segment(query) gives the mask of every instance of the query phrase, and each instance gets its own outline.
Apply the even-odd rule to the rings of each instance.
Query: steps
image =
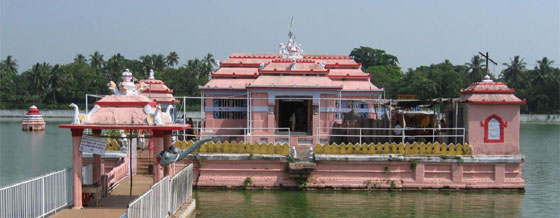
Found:
[[[142,155],[137,157],[137,175],[152,175],[153,173],[153,160],[151,157]]]
[[[292,178],[296,178],[307,179],[315,169],[316,168],[316,164],[311,162],[307,162],[300,161],[293,163],[289,163],[288,172],[290,177]]]

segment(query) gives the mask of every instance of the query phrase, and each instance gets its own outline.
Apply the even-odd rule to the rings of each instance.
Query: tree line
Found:
[[[137,79],[147,78],[150,70],[154,70],[156,78],[164,81],[174,92],[175,96],[200,96],[199,86],[207,83],[209,74],[216,66],[213,55],[209,53],[201,59],[197,58],[187,60],[181,65],[177,52],[171,52],[167,55],[155,54],[141,56],[137,59],[128,59],[118,53],[106,59],[97,51],[87,56],[78,53],[70,64],[62,64],[36,63],[29,69],[19,73],[17,61],[10,55],[0,62],[0,108],[28,108],[32,103],[42,109],[57,108],[67,108],[68,103],[75,102],[83,107],[85,94],[109,94],[106,84],[111,80],[117,82],[121,80],[121,73],[128,68]],[[421,66],[403,71],[399,66],[398,58],[382,50],[362,46],[351,51],[349,56],[361,64],[364,72],[371,74],[371,82],[377,86],[385,88],[386,98],[396,98],[397,94],[415,94],[418,99],[449,98],[459,97],[461,89],[468,87],[471,83],[481,81],[486,74],[484,59],[477,55],[473,56],[470,61],[464,64],[455,65],[448,60],[427,66]],[[503,63],[505,69],[496,77],[490,74],[493,80],[505,82],[510,88],[516,89],[515,94],[522,99],[527,99],[527,104],[521,106],[522,113],[560,113],[560,69],[554,66],[554,62],[546,57],[536,61],[535,65],[531,70],[523,58],[514,55],[508,63]],[[186,103],[188,105],[200,104],[196,101]],[[92,104],[96,99],[89,99]]]
[[[129,69],[137,79],[146,79],[151,69],[155,71],[155,77],[164,81],[169,88],[174,89],[174,96],[200,96],[198,85],[204,85],[208,80],[208,75],[216,66],[213,55],[209,53],[201,59],[196,58],[188,60],[183,64],[179,66],[180,60],[177,52],[171,52],[167,55],[159,54],[144,55],[136,59],[128,59],[118,53],[106,59],[97,51],[87,57],[82,54],[77,54],[72,62],[67,64],[56,64],[52,65],[46,62],[34,64],[31,68],[18,74],[18,67],[17,60],[10,56],[0,62],[0,108],[27,108],[33,103],[41,109],[67,108],[68,103],[74,102],[82,108],[85,104],[85,94],[97,94],[101,95],[110,94],[106,84],[110,81],[120,82],[122,72]],[[91,98],[89,103],[93,103],[97,99]]]
[[[418,99],[449,98],[456,98],[460,96],[460,90],[466,88],[474,82],[480,82],[486,74],[486,66],[485,61],[480,55],[474,55],[468,63],[456,65],[447,60],[427,66],[420,66],[413,69],[409,69],[405,72],[400,69],[397,57],[387,53],[383,50],[366,47],[352,49],[350,56],[362,65],[364,72],[371,74],[371,82],[377,86],[385,88],[386,98],[396,98],[397,94],[413,94]],[[521,113],[540,113],[545,114],[560,113],[560,69],[554,66],[554,62],[546,57],[536,61],[534,67],[530,69],[525,59],[515,55],[506,63],[502,63],[505,68],[496,78],[493,74],[489,74],[494,81],[503,82],[511,88],[515,89],[515,95],[522,99],[527,99],[527,104],[521,106]]]

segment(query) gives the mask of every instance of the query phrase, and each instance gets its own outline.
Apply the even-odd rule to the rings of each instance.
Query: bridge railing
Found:
[[[170,180],[170,211],[173,215],[181,205],[192,198],[193,171],[193,165],[191,164],[184,168]]]
[[[66,169],[57,171],[22,182],[0,188],[0,217],[5,218],[43,217],[71,204],[71,194],[72,172]]]
[[[192,198],[193,170],[192,164],[187,166],[171,179],[167,176],[162,179],[151,187],[147,192],[128,204],[127,215],[128,218],[144,217],[159,218],[165,218],[175,213],[180,206],[188,200]]]

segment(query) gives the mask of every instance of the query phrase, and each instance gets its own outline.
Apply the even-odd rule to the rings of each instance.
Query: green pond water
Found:
[[[281,190],[195,190],[194,195],[197,201],[197,217],[560,217],[560,125],[548,124],[521,124],[521,153],[526,156],[523,174],[527,187],[524,193],[513,191],[408,191],[400,192],[378,191],[289,191]],[[60,123],[48,122],[46,132],[22,132],[20,120],[11,121],[0,121],[0,187],[71,166],[71,141],[70,130],[56,128]]]

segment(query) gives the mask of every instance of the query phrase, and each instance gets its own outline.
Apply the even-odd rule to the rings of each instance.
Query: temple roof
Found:
[[[189,125],[174,124],[171,115],[162,109],[155,109],[156,102],[148,97],[141,95],[124,95],[119,94],[115,95],[109,95],[104,97],[95,103],[95,107],[86,115],[76,115],[86,117],[79,123],[64,125],[60,125],[59,128],[86,129],[141,129],[164,130],[181,130],[189,128]],[[159,118],[161,118],[161,123],[157,123]],[[156,116],[156,110],[159,110]]]
[[[41,115],[41,114],[38,109],[35,105],[34,105],[30,106],[30,107],[27,113],[25,114],[28,115]]]
[[[180,101],[174,98],[173,94],[173,90],[168,88],[163,81],[151,78],[147,79],[138,81],[141,83],[145,83],[146,87],[145,89],[141,90],[141,95],[147,96],[148,97],[153,100],[154,100],[158,103],[174,103],[172,104],[180,103]]]
[[[337,84],[328,78],[323,76],[275,76],[263,75],[254,80],[251,84],[246,87],[251,88],[295,88],[293,89],[302,88],[327,89],[342,89],[342,85]]]
[[[353,80],[345,81],[337,80],[333,80],[334,85],[335,84],[341,85],[343,86],[342,91],[361,91],[359,92],[368,91],[381,91],[381,89],[380,89],[373,84],[367,80]]]
[[[202,89],[207,89],[211,88],[218,89],[245,89],[247,85],[251,84],[255,79],[249,78],[240,78],[236,79],[226,78],[213,78],[213,79],[209,81],[206,85],[199,87]]]
[[[522,100],[514,95],[515,90],[508,87],[504,83],[500,82],[493,82],[488,75],[482,82],[476,82],[470,85],[467,89],[461,90],[461,101],[470,103],[479,104],[525,104],[527,100]]]

